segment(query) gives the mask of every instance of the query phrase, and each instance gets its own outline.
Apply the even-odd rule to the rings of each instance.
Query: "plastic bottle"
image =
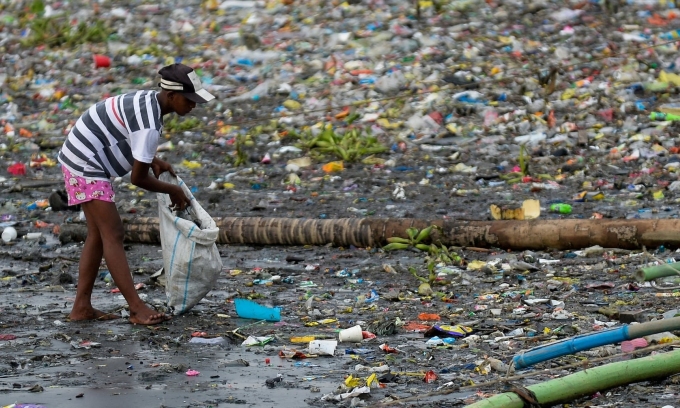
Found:
[[[552,204],[550,207],[550,211],[562,214],[569,214],[573,211],[571,205],[562,203],[557,203],[559,204]]]
[[[31,232],[33,233],[28,233],[23,237],[27,240],[38,240],[42,237],[42,233],[38,232]]]
[[[674,31],[667,32],[660,35],[658,37],[664,40],[671,40],[680,38],[680,30],[672,30]]]
[[[526,135],[514,137],[514,141],[518,143],[525,143],[536,144],[542,141],[546,140],[547,136],[544,132],[537,131]]]
[[[677,115],[668,113],[656,112],[652,112],[649,116],[650,120],[671,121],[680,121],[680,115]]]

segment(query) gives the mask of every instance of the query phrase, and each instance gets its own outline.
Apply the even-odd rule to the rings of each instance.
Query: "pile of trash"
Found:
[[[218,98],[186,117],[167,116],[158,154],[173,165],[212,216],[332,219],[366,217],[462,220],[647,219],[678,218],[680,149],[677,133],[680,116],[680,14],[672,0],[585,1],[453,0],[308,0],[102,1],[0,0],[0,46],[2,50],[0,109],[0,223],[3,257],[26,266],[26,273],[2,271],[9,293],[44,292],[67,299],[74,288],[80,240],[60,234],[64,225],[84,222],[78,208],[66,206],[56,154],[82,111],[105,97],[137,89],[157,89],[157,71],[166,64],[181,62],[194,67],[205,87]],[[232,343],[242,354],[225,366],[213,358],[187,368],[174,360],[172,374],[207,381],[209,371],[230,367],[262,371],[264,392],[299,388],[303,380],[315,394],[308,404],[358,406],[371,402],[406,403],[413,396],[445,394],[462,403],[474,403],[502,391],[501,380],[519,382],[524,376],[575,375],[584,367],[609,360],[626,365],[676,346],[674,298],[678,296],[674,248],[580,248],[576,250],[506,251],[502,248],[441,246],[434,233],[413,230],[382,248],[266,248],[258,255],[249,247],[220,247],[224,269],[214,291],[177,325],[190,324],[192,332],[154,333],[148,347],[160,356],[171,347],[219,350]],[[157,216],[156,196],[139,190],[125,176],[115,181],[120,212],[130,219]],[[618,395],[583,391],[572,398],[600,398],[624,407],[628,400],[662,402],[669,392],[655,382],[645,394],[617,388]],[[531,349],[558,340],[586,347],[536,362]],[[69,349],[106,353],[106,344],[62,333],[57,338]],[[139,275],[150,275],[161,266],[156,256],[133,247],[141,255],[130,262]],[[137,285],[162,310],[162,282],[150,277]],[[103,270],[95,289],[120,303],[109,274]],[[249,365],[254,353],[263,354],[265,363]],[[0,339],[21,348],[22,337]],[[642,363],[666,373],[655,359]],[[526,394],[544,404],[546,396]],[[115,341],[138,339],[134,333]],[[35,316],[36,328],[47,325]]]
[[[571,8],[546,2],[490,1],[477,9],[468,1],[393,1],[311,2],[210,0],[202,2],[144,4],[108,1],[93,8],[81,8],[79,2],[23,1],[2,3],[4,67],[0,73],[6,84],[2,94],[0,149],[16,154],[4,156],[5,184],[16,185],[13,177],[55,175],[57,150],[80,112],[108,95],[156,86],[156,70],[165,64],[179,61],[195,67],[207,89],[219,98],[192,118],[167,118],[161,151],[190,173],[211,178],[198,187],[218,191],[244,188],[288,193],[318,185],[318,175],[329,174],[349,192],[356,183],[353,177],[343,177],[343,170],[358,165],[370,170],[381,185],[399,185],[387,199],[399,200],[421,194],[446,193],[466,198],[508,190],[500,201],[517,201],[538,193],[547,203],[595,202],[573,212],[582,216],[648,218],[657,210],[674,215],[676,148],[673,128],[679,111],[673,99],[680,81],[674,26],[677,15],[671,2],[572,2]],[[402,215],[409,212],[387,205],[379,209],[353,206],[339,216]],[[488,210],[474,212],[463,204],[460,211],[475,219],[488,215]],[[253,206],[271,209],[276,199]],[[319,211],[315,217],[335,217]]]

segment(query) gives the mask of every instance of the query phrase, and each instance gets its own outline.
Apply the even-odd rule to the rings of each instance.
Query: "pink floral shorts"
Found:
[[[111,181],[88,179],[72,174],[65,166],[61,166],[64,177],[66,190],[68,197],[68,205],[71,206],[94,200],[99,200],[109,202],[114,202],[115,195]]]

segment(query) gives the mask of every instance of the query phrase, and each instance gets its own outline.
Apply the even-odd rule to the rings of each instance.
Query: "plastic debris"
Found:
[[[210,345],[221,344],[225,342],[225,339],[222,337],[207,338],[197,337],[192,337],[189,343],[194,344],[208,344]]]
[[[680,118],[677,2],[654,0],[557,2],[484,1],[380,1],[316,2],[228,0],[147,3],[28,1],[0,1],[4,66],[0,71],[0,143],[2,162],[0,213],[3,253],[11,264],[2,274],[7,322],[22,321],[22,332],[0,336],[4,346],[42,357],[41,363],[9,354],[9,369],[53,376],[59,366],[77,366],[82,354],[120,354],[135,375],[148,364],[157,370],[186,373],[174,356],[236,344],[235,353],[256,353],[250,364],[239,355],[202,361],[202,371],[235,366],[285,389],[298,401],[310,398],[360,407],[369,393],[378,404],[410,394],[431,405],[425,393],[443,387],[462,387],[449,395],[452,404],[473,404],[486,394],[506,391],[500,382],[474,390],[463,387],[501,379],[517,353],[579,336],[676,317],[678,274],[669,270],[680,258],[663,237],[642,249],[628,225],[651,219],[671,223],[678,218],[680,151],[677,129]],[[64,188],[57,153],[79,113],[94,103],[127,90],[157,90],[155,72],[165,64],[180,61],[190,65],[217,100],[185,116],[166,116],[156,154],[173,165],[217,217],[257,220],[271,227],[262,241],[278,237],[277,216],[301,220],[299,233],[314,244],[304,247],[251,244],[254,229],[245,228],[218,248],[232,263],[198,309],[179,334],[161,327],[149,330],[149,363],[136,364],[130,334],[104,328],[105,348],[42,327],[64,329],[68,303],[77,282],[77,263],[85,236],[76,234],[86,215],[57,191]],[[405,250],[384,251],[375,238],[369,244],[348,233],[349,245],[317,246],[307,219],[322,219],[335,234],[335,219],[351,226],[373,217],[391,220],[490,220],[574,220],[584,241],[593,234],[580,221],[626,219],[632,222],[607,233],[628,239],[626,247],[591,246],[576,238],[566,250],[543,250],[536,230],[518,230],[512,239],[528,239],[530,250],[507,251],[500,245],[482,245],[496,232],[482,229],[473,234],[439,230],[418,245],[406,236]],[[547,379],[543,373],[554,363],[565,373],[581,370],[595,358],[623,358],[667,351],[677,339],[671,332],[650,336],[576,352],[527,368],[537,378],[516,380],[517,390]],[[147,223],[156,216],[153,195],[134,185],[128,176],[114,180],[117,209],[125,216],[126,238],[150,235]],[[165,312],[162,275],[146,280],[146,274],[158,269],[156,252],[129,242],[130,268],[143,299]],[[600,405],[660,405],[669,394],[653,384],[642,392],[630,387],[590,396]],[[105,264],[101,266],[95,286],[94,303],[123,301]],[[233,404],[255,402],[228,370],[220,370],[220,380],[232,385]],[[290,371],[306,386],[289,387],[276,373]],[[453,235],[466,238],[458,246],[442,246],[440,238]],[[339,340],[344,347],[322,354],[309,343],[329,346]],[[660,267],[653,279],[635,279],[636,271]],[[65,357],[61,346],[82,349]],[[425,372],[440,378],[429,384]],[[79,336],[97,338],[80,328]],[[314,393],[338,388],[327,396]],[[43,22],[56,30],[39,30]],[[103,386],[95,375],[92,387]]]
[[[271,321],[275,322],[280,321],[281,317],[280,318],[281,308],[273,308],[260,305],[255,302],[245,299],[235,299],[234,303],[237,315],[242,318]]]
[[[89,341],[85,340],[87,341],[79,341],[81,342],[74,341],[70,343],[73,348],[78,349],[85,349],[96,348],[101,347],[101,343],[93,342]]]
[[[263,346],[268,343],[274,340],[274,338],[273,337],[261,336],[256,337],[252,336],[250,336],[245,340],[243,341],[242,346],[250,347],[251,346]]]

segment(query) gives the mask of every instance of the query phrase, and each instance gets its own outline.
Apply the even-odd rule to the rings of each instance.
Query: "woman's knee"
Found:
[[[86,242],[90,242],[92,244],[100,246],[102,245],[102,239],[100,231],[96,228],[88,228],[86,239]]]
[[[124,229],[122,224],[116,225],[109,226],[104,230],[100,229],[101,236],[102,240],[106,245],[106,243],[115,244],[122,244],[124,239]]]
[[[83,208],[88,222],[88,233],[95,232],[100,236],[104,244],[122,244],[124,237],[124,228],[122,222],[115,206],[115,204],[101,201],[94,200],[83,204]]]

